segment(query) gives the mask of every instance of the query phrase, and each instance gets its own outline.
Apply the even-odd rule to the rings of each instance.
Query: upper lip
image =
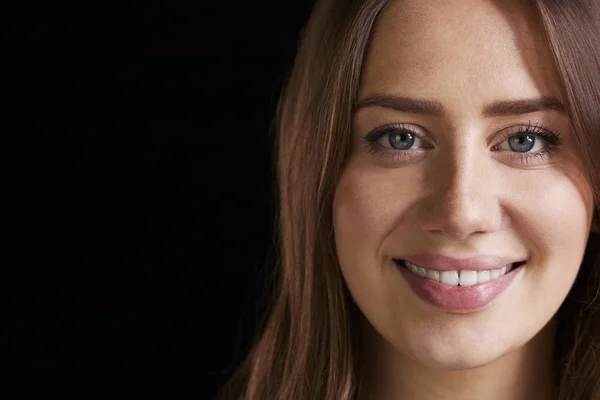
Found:
[[[432,253],[422,253],[401,258],[411,263],[422,268],[442,271],[465,270],[472,270],[474,271],[499,269],[507,265],[523,261],[522,259],[489,255],[478,255],[474,257],[459,259],[438,254]]]

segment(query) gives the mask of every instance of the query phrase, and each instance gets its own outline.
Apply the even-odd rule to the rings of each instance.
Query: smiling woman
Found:
[[[600,345],[600,267],[598,221],[600,198],[600,37],[600,4],[595,0],[487,0],[320,0],[313,11],[289,82],[281,98],[276,153],[279,190],[279,278],[266,323],[245,362],[220,393],[222,399],[420,399],[600,400],[600,362],[595,354]]]

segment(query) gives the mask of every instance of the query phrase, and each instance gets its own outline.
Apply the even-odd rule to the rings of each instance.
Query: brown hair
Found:
[[[277,199],[276,276],[266,320],[247,357],[220,392],[218,398],[226,400],[316,399],[347,400],[360,398],[362,376],[357,321],[361,314],[353,302],[341,275],[335,249],[331,206],[337,181],[349,152],[351,120],[359,86],[362,64],[371,32],[388,0],[318,0],[307,24],[289,81],[283,91],[277,114],[278,123],[275,140],[275,166],[279,191]],[[600,203],[600,5],[597,0],[531,0],[538,12],[560,75],[574,134],[593,189],[596,205]],[[560,398],[564,400],[600,400],[600,257],[596,254],[587,254],[575,284],[559,312],[556,360]]]

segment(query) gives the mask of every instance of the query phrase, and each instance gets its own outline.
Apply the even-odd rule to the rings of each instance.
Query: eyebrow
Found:
[[[368,97],[358,103],[355,108],[355,111],[368,107],[380,107],[408,113],[420,114],[437,117],[444,117],[446,112],[441,102],[390,95],[377,94]],[[484,106],[482,113],[483,117],[491,117],[510,116],[530,113],[548,110],[554,110],[562,113],[567,114],[567,110],[564,104],[554,97],[546,96],[535,98],[499,101],[488,104]]]

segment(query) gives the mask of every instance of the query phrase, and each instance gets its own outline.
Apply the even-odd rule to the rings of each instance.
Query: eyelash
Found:
[[[509,151],[511,160],[516,161],[520,163],[527,164],[533,160],[540,161],[547,159],[551,154],[559,150],[563,142],[562,136],[557,132],[555,132],[540,123],[532,124],[529,121],[528,125],[521,127],[516,131],[512,130],[502,134],[502,138],[501,143],[513,137],[524,136],[533,136],[537,139],[541,139],[546,143],[546,147],[540,151],[531,153],[527,152],[521,152]],[[388,149],[377,144],[377,142],[380,138],[393,133],[409,133],[422,140],[422,136],[412,128],[397,124],[393,124],[376,128],[362,139],[366,142],[367,152],[383,155],[389,157],[397,161],[410,159],[411,155],[407,154],[410,149],[406,150],[394,150]],[[498,147],[499,145],[494,146],[494,148]]]

